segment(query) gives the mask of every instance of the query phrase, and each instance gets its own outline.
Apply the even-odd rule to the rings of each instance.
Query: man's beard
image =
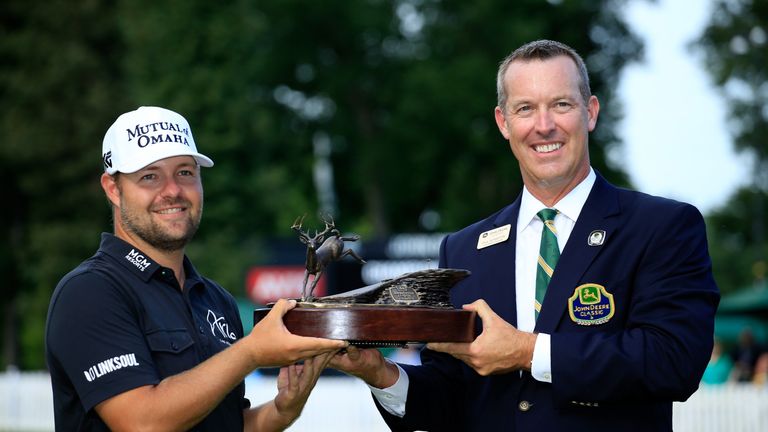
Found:
[[[137,216],[135,212],[129,212],[125,205],[121,205],[120,212],[122,221],[127,231],[132,232],[148,244],[160,250],[168,252],[174,252],[183,249],[191,240],[197,231],[200,223],[200,217],[195,218],[191,217],[186,220],[187,227],[183,235],[175,237],[165,231],[162,226],[156,223],[148,217],[143,221]],[[181,200],[176,200],[165,204],[171,204],[183,203],[188,209],[192,207],[188,202]],[[201,204],[199,216],[202,214],[202,202]]]

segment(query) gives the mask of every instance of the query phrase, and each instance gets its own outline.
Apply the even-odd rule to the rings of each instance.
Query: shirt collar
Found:
[[[189,258],[185,254],[183,264],[184,267],[186,284],[192,283],[193,284],[201,283],[203,281],[203,277],[199,274]]]
[[[131,272],[145,282],[149,280],[155,273],[163,267],[143,252],[129,243],[118,237],[110,233],[102,233],[100,249],[102,252],[114,259]],[[187,282],[195,283],[201,282],[202,278],[185,254],[183,263]]]
[[[555,204],[555,208],[563,215],[573,221],[576,221],[587,199],[596,179],[596,175],[591,166],[589,172],[585,179],[581,182],[563,198]],[[539,211],[547,207],[532,195],[524,185],[522,194],[517,226],[517,233],[522,232],[536,216]]]
[[[110,233],[102,233],[100,251],[113,258],[125,268],[145,282],[148,281],[153,274],[160,269],[160,265],[155,261],[143,252],[122,239]]]

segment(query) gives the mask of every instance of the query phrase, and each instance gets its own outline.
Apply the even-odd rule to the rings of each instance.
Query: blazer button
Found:
[[[525,412],[527,412],[531,407],[533,405],[526,401],[525,400],[520,402],[519,403],[518,407],[520,411]]]

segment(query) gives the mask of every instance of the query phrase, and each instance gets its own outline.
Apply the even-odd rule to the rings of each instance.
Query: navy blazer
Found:
[[[559,259],[544,300],[534,331],[551,334],[552,384],[536,381],[527,371],[482,377],[464,363],[447,355],[423,349],[421,366],[402,365],[410,379],[405,416],[399,419],[378,408],[392,430],[467,431],[672,431],[672,401],[686,400],[697,388],[713,347],[714,317],[720,294],[713,278],[703,218],[695,206],[614,187],[599,175]],[[469,269],[472,275],[451,289],[451,298],[455,308],[483,298],[502,319],[516,325],[515,252],[520,197],[514,203],[489,217],[443,239],[440,252],[440,267]],[[572,314],[578,286],[597,284],[613,297],[610,320],[589,326]],[[477,250],[478,237],[484,232],[510,223],[510,237],[504,242]],[[604,235],[592,236],[594,231],[604,231]]]

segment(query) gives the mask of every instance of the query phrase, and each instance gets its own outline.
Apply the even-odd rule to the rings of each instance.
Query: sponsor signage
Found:
[[[281,298],[300,298],[303,284],[305,269],[303,265],[297,265],[295,266],[261,266],[253,267],[248,273],[246,279],[246,291],[251,301],[257,304],[265,304],[276,301]],[[319,281],[314,291],[314,296],[322,296],[326,295],[326,274]],[[311,275],[308,285],[312,279]]]
[[[346,242],[345,247],[352,249],[368,262],[362,266],[348,257],[328,265],[314,292],[315,297],[341,293],[369,285],[410,272],[437,267],[438,263],[439,249],[445,233],[404,233],[385,238],[366,241]],[[300,298],[304,275],[305,248],[296,239],[278,239],[271,242],[272,247],[268,265],[252,267],[246,277],[246,291],[252,303],[264,305],[282,298]]]

